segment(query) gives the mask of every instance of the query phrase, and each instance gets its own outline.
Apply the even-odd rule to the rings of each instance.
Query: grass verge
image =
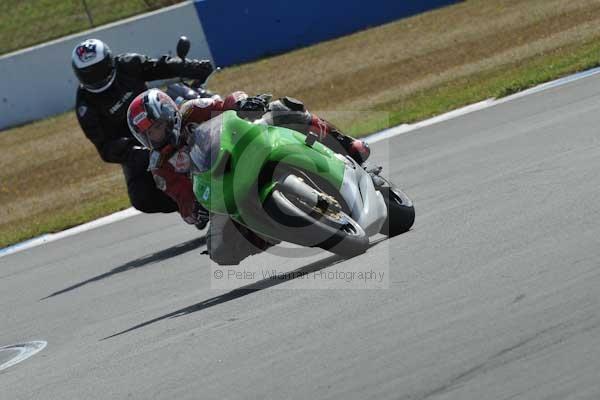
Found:
[[[129,200],[125,193],[120,193],[113,197],[99,198],[93,199],[73,209],[60,208],[55,210],[50,214],[32,219],[31,223],[18,225],[10,227],[0,233],[0,248],[15,243],[44,234],[61,231],[130,207]]]
[[[6,53],[73,33],[83,31],[103,24],[177,3],[184,0],[89,0],[85,1],[81,0],[1,0],[0,5],[0,55]]]
[[[600,42],[595,39],[576,47],[568,46],[506,66],[499,67],[489,71],[450,81],[445,84],[419,91],[410,96],[399,101],[378,105],[375,109],[388,113],[382,118],[375,117],[347,127],[348,131],[356,137],[364,136],[381,130],[387,127],[421,120],[474,103],[491,98],[501,98],[567,75],[591,69],[600,66]]]
[[[242,89],[250,93],[271,92],[277,96],[288,95],[302,99],[309,108],[330,119],[344,130],[358,136],[399,124],[416,121],[491,97],[500,97],[564,75],[598,66],[600,57],[600,3],[596,0],[469,0],[458,4],[293,52],[225,70],[211,81],[211,87],[221,93]],[[122,175],[119,166],[102,163],[93,147],[80,131],[73,113],[63,115],[0,133],[0,147],[4,151],[0,164],[0,248],[43,233],[61,230],[126,207],[128,203]]]

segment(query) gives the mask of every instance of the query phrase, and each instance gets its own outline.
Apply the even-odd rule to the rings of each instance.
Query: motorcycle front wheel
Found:
[[[263,204],[264,209],[269,216],[279,227],[278,238],[285,241],[308,247],[318,247],[347,258],[365,253],[369,246],[369,238],[359,224],[343,211],[329,207],[315,207],[305,200],[296,186],[295,193],[286,192],[285,190],[275,189]],[[306,192],[315,190],[308,185],[304,184]]]

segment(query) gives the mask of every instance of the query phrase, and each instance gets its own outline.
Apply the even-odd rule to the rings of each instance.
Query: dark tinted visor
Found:
[[[75,68],[75,72],[79,80],[85,88],[98,89],[106,85],[111,79],[114,73],[114,66],[112,58],[107,57],[100,62],[85,68],[79,69]]]

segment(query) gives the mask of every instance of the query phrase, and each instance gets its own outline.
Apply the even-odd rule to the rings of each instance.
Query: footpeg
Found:
[[[376,188],[385,186],[388,183],[385,179],[380,176],[381,170],[382,172],[383,167],[379,166],[377,166],[372,168],[364,170],[371,176],[373,183]]]
[[[379,176],[384,167],[380,166],[375,166],[375,167],[368,169],[365,168],[366,172],[372,175],[374,175]]]

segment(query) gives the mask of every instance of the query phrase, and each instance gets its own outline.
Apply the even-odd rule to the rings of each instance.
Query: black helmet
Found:
[[[113,82],[116,76],[115,63],[109,47],[101,41],[96,39],[88,39],[74,48],[72,55],[72,66],[75,74],[84,88],[93,93],[98,93],[107,89]]]

